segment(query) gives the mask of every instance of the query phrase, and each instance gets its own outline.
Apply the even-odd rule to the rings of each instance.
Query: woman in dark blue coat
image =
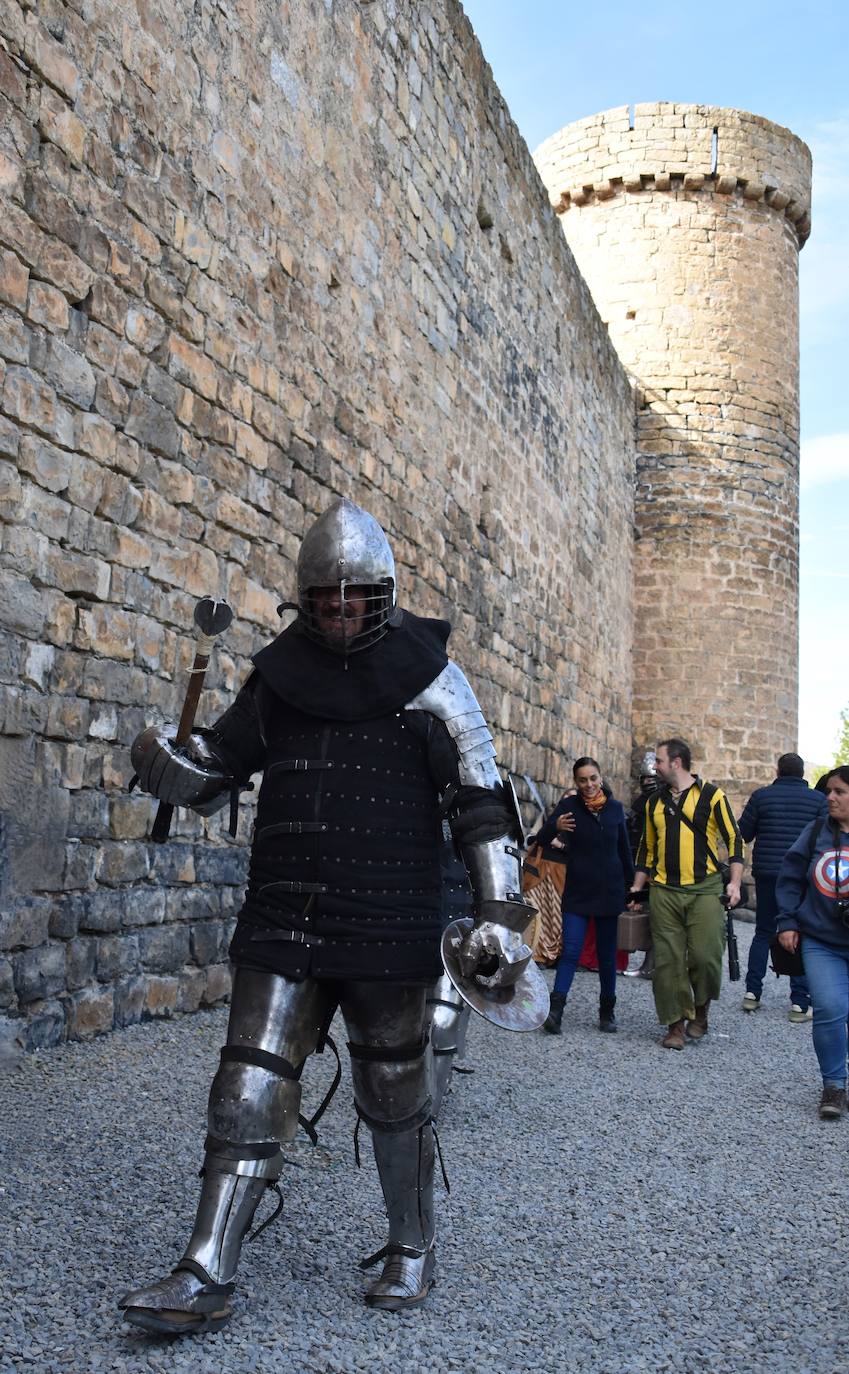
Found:
[[[599,1030],[615,1032],[615,988],[618,915],[623,911],[635,874],[624,809],[603,784],[598,763],[590,757],[581,757],[573,764],[573,776],[579,794],[563,798],[536,837],[542,845],[564,842],[567,848],[566,878],[562,901],[563,945],[544,1029],[553,1034],[560,1034],[564,1007],[579,959],[590,919],[595,919],[600,985]]]

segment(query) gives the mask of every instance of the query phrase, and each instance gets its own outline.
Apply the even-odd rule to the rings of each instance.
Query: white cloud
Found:
[[[805,490],[831,482],[844,481],[849,480],[849,433],[840,433],[803,440],[801,444],[800,467],[800,487]]]

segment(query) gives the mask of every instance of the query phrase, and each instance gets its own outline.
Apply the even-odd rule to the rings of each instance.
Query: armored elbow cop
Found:
[[[192,734],[183,746],[175,746],[176,729],[172,726],[154,726],[147,729],[137,736],[131,748],[131,760],[142,789],[162,801],[177,806],[189,807],[204,815],[212,814],[226,804],[234,781],[221,760],[202,734]]]

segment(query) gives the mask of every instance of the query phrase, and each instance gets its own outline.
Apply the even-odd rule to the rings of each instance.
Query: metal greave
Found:
[[[372,1129],[373,1147],[389,1223],[389,1242],[410,1247],[417,1250],[428,1250],[434,1238],[433,1181],[434,1173],[434,1140],[432,1127],[429,1122],[413,1130],[390,1134]]]
[[[268,1186],[267,1179],[221,1172],[208,1166],[204,1171],[202,1189],[192,1236],[178,1268],[188,1260],[201,1267],[214,1283],[229,1283],[235,1275],[243,1241],[250,1228],[257,1208]]]

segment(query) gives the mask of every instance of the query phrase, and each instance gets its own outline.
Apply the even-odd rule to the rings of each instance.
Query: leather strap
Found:
[[[287,1059],[256,1047],[237,1044],[228,1044],[221,1048],[221,1061],[243,1063],[263,1068],[279,1077],[293,1081],[300,1080],[304,1065],[296,1068]]]

